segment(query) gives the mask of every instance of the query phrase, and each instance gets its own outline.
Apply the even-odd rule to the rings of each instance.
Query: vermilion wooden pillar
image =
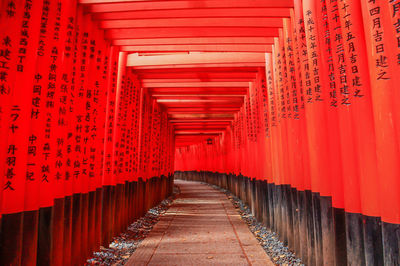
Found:
[[[399,251],[399,235],[393,232],[398,231],[400,222],[399,215],[399,196],[398,189],[400,180],[399,167],[398,163],[399,159],[398,118],[398,93],[395,89],[398,83],[399,78],[397,74],[399,69],[398,58],[398,32],[394,31],[392,17],[398,17],[396,10],[392,4],[377,1],[373,2],[361,2],[361,6],[357,3],[348,3],[349,7],[358,18],[363,20],[365,39],[365,50],[368,60],[368,66],[370,77],[372,101],[376,134],[376,149],[380,188],[379,193],[380,208],[381,212],[384,261],[385,264],[394,264],[399,263],[399,257],[396,255]],[[363,183],[361,188],[365,191],[376,190],[376,187],[367,182]],[[367,206],[374,206],[374,203],[370,203],[366,198],[365,202]],[[362,12],[362,16],[360,16],[360,7]]]
[[[28,66],[34,65],[37,56],[36,51],[38,40],[39,22],[25,16],[23,12],[27,12],[32,16],[39,16],[41,8],[41,3],[36,3],[28,11],[24,1],[17,1],[11,9],[5,2],[1,6],[1,24],[5,26],[1,29],[3,54],[2,61],[7,60],[2,65],[2,83],[1,103],[2,115],[1,119],[2,131],[1,154],[1,174],[2,194],[1,221],[0,258],[2,264],[22,264],[22,252],[26,251],[28,256],[27,260],[35,260],[36,243],[30,246],[28,236],[32,236],[32,240],[38,235],[35,227],[31,228],[25,235],[25,246],[23,240],[23,230],[24,210],[28,211],[27,220],[34,226],[37,222],[37,203],[25,209],[25,186],[28,157],[27,151],[30,126],[30,105],[32,97],[32,90],[24,90],[25,86],[31,89],[33,84],[34,69]],[[24,22],[26,33],[36,37],[29,40],[25,36],[21,36],[16,28],[21,29]],[[29,198],[36,198],[37,191],[29,191]],[[23,59],[17,62],[17,57],[23,52]],[[3,65],[6,64],[6,73]]]

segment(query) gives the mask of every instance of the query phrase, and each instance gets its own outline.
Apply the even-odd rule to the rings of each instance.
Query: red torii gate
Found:
[[[58,265],[80,264],[100,243],[104,245],[130,222],[170,193],[174,168],[180,177],[205,180],[225,186],[247,200],[259,215],[264,212],[267,222],[307,264],[396,264],[399,260],[400,189],[399,110],[399,23],[400,5],[398,1],[236,0],[117,0],[44,1],[8,0],[0,3],[0,120],[1,224],[1,258],[5,264],[49,263]]]

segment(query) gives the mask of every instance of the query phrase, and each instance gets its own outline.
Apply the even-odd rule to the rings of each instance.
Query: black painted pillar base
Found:
[[[334,265],[335,257],[335,238],[334,223],[333,219],[334,219],[332,207],[332,198],[324,196],[319,196],[320,204],[321,225],[322,233],[322,238],[323,256],[322,258],[324,265]]]
[[[347,212],[345,213],[346,223],[346,234],[347,256],[347,261],[348,265],[357,266],[361,265],[365,265],[364,247],[363,232],[363,218],[361,214],[355,213],[351,213]]]
[[[383,256],[382,230],[381,221],[379,217],[375,217],[367,216],[363,215],[363,224],[364,228],[363,233],[364,242],[365,258],[366,265],[384,265]]]
[[[64,256],[63,252],[64,238],[64,214],[65,198],[59,198],[54,200],[53,210],[52,225],[52,237],[51,246],[52,244],[51,251],[52,251],[51,258],[51,265],[62,265],[63,261],[63,256]]]
[[[307,212],[309,207],[306,202],[307,202],[306,193],[305,191],[298,191],[297,196],[298,205],[299,229],[299,251],[298,253],[304,263],[307,263],[309,259],[308,258],[309,242],[308,244],[307,237],[308,223],[307,219],[308,217]]]
[[[96,192],[95,198],[96,202],[95,203],[95,240],[94,238],[95,247],[98,248],[101,244],[102,233],[101,229],[102,223],[102,212],[101,214],[102,208],[103,197],[102,192],[102,188],[97,188],[95,194]]]
[[[312,203],[313,211],[314,232],[315,250],[315,257],[316,265],[323,265],[323,248],[322,235],[321,214],[321,206],[320,197],[319,193],[312,193],[313,205]]]
[[[308,256],[308,261],[304,263],[311,266],[316,264],[316,258],[315,251],[316,246],[314,234],[315,231],[314,226],[313,198],[313,194],[310,190],[306,190],[305,192],[306,196],[306,202],[307,210],[306,208],[307,214],[306,213],[307,219],[307,239],[308,253],[307,258]]]
[[[297,197],[298,192],[296,188],[291,188],[291,204],[292,222],[292,226],[293,238],[292,236],[293,242],[293,249],[295,253],[300,255],[300,244],[299,217],[299,216],[298,195]]]
[[[20,265],[21,263],[22,250],[23,236],[23,214],[21,211],[20,213],[6,214],[2,214],[2,219],[0,241],[0,265]]]
[[[286,231],[285,235],[286,235],[287,244],[289,248],[289,249],[294,250],[294,243],[293,226],[293,222],[292,201],[292,188],[287,184],[283,185],[284,193],[284,204],[285,208],[284,212],[286,225],[285,231]]]
[[[111,186],[103,186],[102,193],[102,200],[103,198],[102,207],[102,218],[101,239],[101,245],[107,247],[110,239],[109,236],[109,232],[111,225],[111,211],[110,213],[111,207]]]
[[[113,235],[117,235],[121,233],[122,227],[121,229],[122,220],[123,204],[122,196],[123,192],[123,185],[121,184],[117,184],[116,186],[115,199],[114,224],[114,230]]]
[[[143,216],[144,214],[144,207],[145,209],[144,200],[144,188],[145,188],[143,179],[141,178],[139,178],[138,181],[138,194],[139,198],[138,199],[138,203],[139,217]]]
[[[116,195],[117,197],[116,189],[116,185],[112,186],[111,185],[110,202],[110,216],[108,236],[107,248],[108,246],[110,241],[111,241],[116,229],[115,226],[116,216],[115,218],[116,208],[116,202],[117,200]]]
[[[82,255],[82,243],[81,245],[82,237],[82,195],[79,193],[75,193],[72,197],[72,232],[71,237],[72,235],[71,242],[72,240],[71,251],[71,255],[70,253],[72,265],[77,265],[83,261],[81,261]]]
[[[136,220],[139,216],[138,207],[138,183],[137,181],[133,181],[132,184],[132,191],[133,195],[132,206],[132,220]]]
[[[383,247],[384,261],[385,265],[391,265],[396,266],[400,265],[400,250],[399,252],[400,246],[400,224],[397,224],[382,222],[382,231]]]
[[[23,215],[23,244],[22,251],[23,257],[22,255],[21,265],[35,265],[36,263],[37,255],[38,235],[39,213],[38,209],[33,211],[25,211]]]
[[[95,241],[96,239],[95,235],[96,225],[96,191],[90,191],[88,197],[88,240],[87,238],[88,245],[88,249],[87,256],[90,256],[92,252],[96,249]]]
[[[81,196],[81,220],[82,218],[81,227],[81,260],[82,264],[88,255],[88,230],[89,226],[88,222],[89,212],[88,206],[89,208],[89,194],[87,193],[82,193]]]
[[[275,226],[276,222],[275,221],[276,217],[274,212],[275,200],[275,186],[273,183],[269,183],[267,184],[268,188],[268,196],[269,214],[269,219],[270,225],[269,227],[271,230],[276,232],[276,228]]]
[[[261,182],[262,188],[262,192],[261,190],[262,195],[263,207],[262,220],[264,225],[268,228],[270,228],[270,224],[269,207],[269,199],[268,188],[268,184],[266,180],[265,180]]]
[[[64,202],[64,224],[63,249],[64,253],[63,260],[63,265],[71,265],[72,241],[72,223],[73,223],[72,219],[73,197],[71,196],[66,196]]]
[[[284,245],[287,245],[287,241],[286,237],[285,232],[283,229],[286,224],[284,220],[285,218],[283,214],[283,211],[285,207],[283,205],[283,190],[282,185],[276,185],[275,188],[274,210],[274,214],[276,218],[275,220],[275,224],[276,232],[279,234],[280,238]]]
[[[333,208],[334,229],[335,241],[335,260],[334,265],[340,266],[345,265],[347,265],[347,256],[346,233],[346,224],[345,213],[344,209],[340,208]]]
[[[51,248],[52,238],[53,233],[52,226],[53,207],[48,207],[44,208],[39,208],[39,217],[38,236],[37,265],[51,265],[51,256],[52,252]]]

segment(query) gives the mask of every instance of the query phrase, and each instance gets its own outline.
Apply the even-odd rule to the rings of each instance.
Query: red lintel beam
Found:
[[[157,38],[171,38],[194,37],[265,37],[277,37],[279,34],[279,28],[261,27],[190,27],[186,28],[182,27],[173,27],[165,28],[149,27],[147,28],[139,28],[117,29],[110,29],[106,30],[106,38],[111,39],[134,39]]]
[[[164,88],[159,87],[155,88],[150,88],[149,91],[154,95],[168,94],[191,95],[201,94],[214,95],[224,95],[228,93],[231,94],[243,95],[247,93],[247,88],[233,87],[221,87],[217,88],[213,87],[205,87],[201,88],[197,87],[185,88],[176,88],[178,87],[170,88]]]
[[[201,131],[202,129],[206,129],[211,130],[209,129],[218,130],[224,131],[228,129],[226,128],[229,126],[224,126],[226,127],[218,127],[220,128],[216,127],[204,128],[199,127],[195,128],[196,127],[190,128],[184,128],[178,127],[174,127],[174,130],[185,130],[189,129],[193,130],[197,130]]]
[[[218,67],[225,68],[232,67],[230,68],[245,67],[261,68],[265,67],[265,62],[255,62],[251,63],[241,62],[236,62],[234,63],[208,63],[186,64],[181,64],[177,65],[173,64],[160,65],[136,66],[133,68],[136,70],[140,70],[159,69],[157,70],[164,69],[172,70],[176,68],[180,69],[184,68],[193,69],[204,67],[205,68],[214,68]],[[213,53],[208,53],[211,54]],[[129,66],[131,65],[126,65]]]
[[[229,79],[233,80],[238,79],[256,79],[256,73],[242,72],[229,72],[223,73],[205,72],[201,73],[193,72],[189,73],[173,72],[168,71],[163,73],[137,73],[140,80],[151,80],[149,79],[159,80],[192,79],[210,80],[211,79]]]
[[[229,125],[196,125],[184,126],[174,125],[174,129],[177,130],[198,129],[196,130],[206,129],[223,130],[225,130]]]
[[[136,19],[114,20],[107,20],[98,22],[100,27],[106,29],[115,29],[138,28],[171,28],[206,27],[254,27],[277,28],[283,27],[283,22],[281,18],[269,18],[265,17],[263,18],[171,18],[165,19],[161,18],[147,19]]]
[[[175,134],[192,134],[199,133],[197,134],[208,133],[214,133],[219,134],[217,133],[222,133],[225,129],[216,130],[212,129],[204,129],[200,130],[194,129],[187,129],[185,130],[175,130]]]
[[[220,111],[225,112],[234,112],[239,111],[240,107],[241,107],[241,103],[229,104],[214,104],[210,103],[202,104],[190,104],[190,106],[189,107],[187,102],[182,105],[164,105],[169,108],[166,111],[170,113],[175,112],[181,112],[186,113],[184,112],[190,113],[196,111],[196,112],[200,112],[207,113]]]
[[[214,105],[223,104],[239,104],[243,103],[243,98],[239,97],[235,98],[210,98],[212,97],[204,98],[200,98],[202,99],[192,97],[188,99],[184,98],[161,99],[156,99],[157,103],[161,103],[167,105],[179,105],[183,104],[189,107],[191,107],[197,105],[208,105],[216,104]]]
[[[150,69],[136,70],[135,68],[135,73],[139,74],[162,73],[169,73],[167,74],[174,73],[197,74],[201,75],[205,73],[207,74],[210,73],[234,73],[232,72],[239,73],[250,73],[255,74],[259,73],[260,69],[252,67],[242,67],[238,66],[240,67],[212,67],[208,68],[204,67],[200,67],[192,69],[183,68],[165,69]]]
[[[243,102],[231,102],[227,101],[222,103],[218,103],[213,101],[205,102],[196,102],[192,102],[170,103],[158,102],[161,104],[167,107],[168,109],[167,111],[177,110],[182,110],[183,112],[188,111],[199,110],[208,111],[213,110],[234,111],[235,111],[242,106]],[[215,109],[218,108],[220,109]]]
[[[231,122],[229,121],[188,121],[190,122],[184,121],[179,122],[181,123],[172,123],[176,126],[214,126],[221,125],[226,126],[231,125]]]
[[[265,64],[265,53],[191,53],[189,54],[163,55],[147,56],[140,56],[136,54],[129,54],[127,60],[127,66],[137,67],[144,66],[183,65],[194,64],[226,64],[237,63],[241,64],[248,63],[260,63]]]
[[[142,87],[148,88],[152,88],[161,87],[165,88],[172,87],[170,88],[181,87],[197,87],[195,88],[202,87],[243,87],[247,85],[245,84],[249,84],[249,81],[226,81],[220,82],[216,81],[212,82],[204,81],[200,81],[196,82],[184,82],[180,83],[164,82],[160,83],[156,82],[142,82]]]
[[[109,20],[132,19],[142,19],[165,18],[188,18],[192,17],[197,18],[228,17],[290,17],[290,10],[287,8],[281,8],[244,7],[240,8],[213,8],[211,9],[203,8],[170,9],[166,10],[138,10],[101,13],[94,13],[94,19],[99,20]]]
[[[181,1],[167,1],[163,0],[159,1],[137,1],[121,0],[104,2],[104,0],[80,0],[80,4],[90,4],[89,9],[90,12],[115,12],[126,11],[149,10],[193,9],[194,8],[208,9],[219,8],[247,8],[251,7],[268,8],[293,8],[293,0],[234,0],[236,1],[228,0]]]
[[[188,134],[176,136],[176,138],[183,139],[187,139],[193,137],[198,137],[205,136],[203,137],[214,136],[219,135],[219,133],[204,133],[202,134]]]
[[[193,134],[175,134],[175,140],[182,144],[183,143],[193,142],[193,140],[197,141],[204,141],[209,138],[211,137],[215,137],[221,134],[222,133],[209,133],[211,134],[205,133],[195,133]]]
[[[213,44],[191,45],[181,45],[155,45],[133,46],[121,46],[120,50],[127,52],[187,52],[185,51],[192,52],[256,52],[260,53],[261,52],[268,53],[272,52],[272,45],[258,44]]]
[[[172,95],[161,95],[155,94],[151,95],[158,100],[208,100],[221,100],[234,101],[237,99],[243,100],[244,95],[194,95],[176,95],[178,94]]]
[[[214,111],[210,113],[211,112],[208,112],[200,111],[196,112],[193,111],[188,113],[193,114],[203,115],[210,114],[222,114],[233,115],[239,111],[233,111],[229,112],[225,111]],[[168,115],[177,115],[181,114],[182,115],[187,114],[184,112],[176,111],[178,112],[168,112]]]
[[[197,134],[185,134],[185,135],[177,134],[174,135],[175,139],[175,147],[183,147],[188,146],[199,143],[204,142],[205,142],[210,138],[214,138],[220,136],[222,133],[223,132],[216,134],[207,134],[205,133],[201,134],[195,133]],[[186,135],[188,135],[190,137],[186,137]]]
[[[170,115],[183,114],[181,115],[189,113],[192,114],[204,115],[209,114],[226,114],[233,115],[239,111],[240,110],[224,111],[217,111],[213,110],[206,112],[208,111],[204,111],[198,110],[200,111],[168,111],[169,116]]]
[[[183,38],[177,37],[179,38],[157,38],[135,39],[117,39],[113,41],[113,45],[126,46],[166,45],[184,45],[217,44],[274,44],[274,37],[205,37],[201,38],[191,37]]]
[[[219,129],[223,130],[226,129],[227,126],[229,126],[229,124],[227,125],[222,124],[222,125],[215,124],[213,125],[201,124],[185,125],[175,124],[173,125],[175,129],[203,129],[201,128],[208,129]]]
[[[255,77],[247,78],[242,78],[236,77],[236,79],[234,78],[182,78],[173,78],[173,74],[171,78],[141,78],[142,83],[148,83],[146,84],[153,83],[177,83],[176,87],[179,87],[181,83],[187,83],[210,82],[230,82],[228,83],[235,82],[249,82],[253,80],[251,79],[255,79]]]
[[[189,119],[182,118],[178,119],[170,119],[169,122],[172,123],[180,124],[181,123],[219,123],[223,122],[231,124],[232,120],[232,119],[221,118],[219,119]]]
[[[183,114],[169,115],[169,118],[174,119],[201,119],[205,120],[209,119],[216,120],[222,119],[220,120],[226,119],[230,119],[235,117],[231,114],[196,114],[186,113],[188,114]]]
[[[213,105],[209,107],[205,106],[197,105],[195,106],[190,108],[186,108],[182,106],[168,106],[166,112],[170,114],[176,114],[181,113],[179,114],[192,113],[197,113],[201,114],[212,113],[227,113],[234,114],[234,113],[239,111],[241,107],[241,105]]]

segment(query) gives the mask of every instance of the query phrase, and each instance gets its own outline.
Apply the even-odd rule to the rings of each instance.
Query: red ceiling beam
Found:
[[[170,114],[183,114],[187,113],[191,114],[196,113],[202,114],[211,113],[234,113],[239,111],[243,104],[243,101],[231,101],[219,102],[212,100],[205,102],[192,102],[170,103],[160,102],[160,100],[156,101],[161,104],[167,108],[166,111]]]
[[[200,129],[202,130],[194,129],[186,129],[184,130],[175,130],[175,134],[192,134],[196,133],[200,134],[205,133],[216,133],[214,134],[222,133],[225,129],[207,129]]]
[[[277,8],[249,7],[235,8],[214,8],[210,9],[206,8],[193,8],[179,9],[157,10],[138,10],[114,12],[100,13],[94,13],[94,19],[99,20],[110,20],[133,19],[142,19],[165,18],[201,18],[224,17],[290,17],[290,10],[287,8]]]
[[[210,82],[206,81],[188,82],[182,82],[178,84],[177,83],[163,82],[148,82],[142,81],[142,86],[146,88],[150,88],[161,87],[165,88],[172,87],[170,88],[181,87],[197,87],[195,88],[204,87],[238,87],[242,88],[250,83],[247,81],[226,81],[220,82],[216,81]]]
[[[114,45],[124,46],[128,46],[165,45],[192,45],[209,44],[207,45],[216,44],[274,44],[274,37],[205,37],[201,38],[191,37],[183,38],[156,38],[134,39],[117,39],[113,41]]]
[[[168,113],[179,112],[188,112],[186,113],[201,112],[205,113],[214,112],[235,112],[240,110],[241,104],[218,104],[220,105],[212,104],[202,104],[204,105],[196,104],[190,104],[190,107],[185,107],[185,105],[189,105],[187,103],[182,106],[183,105],[168,105],[162,104],[168,108],[167,111]]]
[[[213,124],[214,125],[201,124],[185,125],[175,124],[174,127],[176,129],[183,129],[181,128],[188,129],[202,129],[200,128],[209,129],[219,129],[223,130],[226,129],[227,126],[229,126],[229,124],[227,125],[221,124],[223,125]]]
[[[204,98],[193,97],[189,98],[185,98],[179,97],[181,98],[163,99],[157,99],[156,101],[163,104],[168,105],[182,105],[180,104],[188,105],[189,103],[190,107],[192,107],[198,105],[209,105],[213,104],[218,105],[227,103],[230,104],[239,104],[243,103],[243,97],[229,98],[214,98],[210,97]]]
[[[204,28],[211,27],[254,27],[277,28],[283,28],[283,22],[281,18],[269,18],[265,17],[263,18],[170,18],[164,19],[160,18],[152,19],[136,19],[114,20],[107,20],[98,22],[100,27],[106,29],[149,28],[177,28],[200,27]]]
[[[205,73],[207,74],[210,73],[233,73],[231,72],[240,73],[248,73],[257,74],[259,71],[259,69],[252,67],[214,67],[210,68],[202,67],[196,67],[198,68],[189,69],[185,68],[163,69],[148,69],[136,70],[135,68],[135,73],[139,74],[146,73],[146,74],[151,73],[169,73],[167,74],[174,73],[197,74],[201,75]]]
[[[204,130],[210,130],[221,131],[225,131],[227,130],[227,126],[222,126],[220,127],[196,127],[180,128],[174,127],[174,130],[195,130],[199,131]]]
[[[187,111],[168,111],[169,116],[170,115],[174,115],[181,114],[181,115],[188,114],[196,114],[200,115],[215,114],[228,114],[233,116],[235,113],[239,111],[239,108],[238,110],[224,111],[208,111],[210,112],[204,111],[193,111],[189,110]]]
[[[234,119],[234,115],[229,113],[219,113],[221,114],[215,113],[209,113],[199,114],[193,113],[187,112],[189,113],[179,114],[168,114],[169,119],[172,120],[179,120],[177,119],[186,120],[192,120],[190,121],[197,120],[209,120],[207,121],[213,120],[217,121]]]
[[[229,0],[213,0],[191,1],[167,1],[163,0],[159,1],[139,1],[119,0],[115,1],[97,0],[80,0],[80,4],[90,4],[89,9],[90,12],[112,12],[146,10],[185,9],[202,8],[200,9],[227,8],[247,8],[251,7],[268,8],[293,8],[293,0],[237,0],[233,1]]]
[[[214,138],[220,135],[221,134],[212,134],[206,135],[196,134],[192,134],[194,135],[190,135],[190,137],[186,137],[186,135],[175,135],[175,147],[183,147],[192,145],[198,143],[202,142],[206,142],[208,138]]]
[[[237,101],[237,99],[243,100],[243,95],[218,95],[220,96],[210,95],[206,96],[200,95],[151,95],[158,100],[161,100],[158,102],[162,102],[166,100],[214,100],[219,101],[217,100],[233,101]]]
[[[211,87],[207,88],[200,88],[196,87],[188,88],[178,88],[174,87],[176,88],[153,88],[149,89],[152,94],[155,95],[167,94],[168,95],[174,94],[185,95],[195,95],[199,94],[214,95],[226,95],[227,93],[231,94],[244,95],[247,93],[247,88],[239,88],[233,87],[225,88],[227,87],[214,88]]]
[[[180,83],[189,84],[202,82],[223,83],[227,82],[229,83],[236,82],[234,83],[241,82],[247,82],[253,81],[251,80],[256,78],[255,77],[247,78],[243,78],[237,77],[236,79],[230,78],[173,78],[173,74],[171,78],[141,78],[142,84],[161,83],[161,84],[168,83],[168,84],[172,83],[176,83],[176,87],[178,87],[182,84]]]
[[[182,147],[191,145],[202,142],[206,142],[208,138],[214,138],[222,134],[219,134],[221,133],[217,134],[193,134],[186,134],[190,136],[188,137],[185,136],[187,135],[175,135],[175,146],[178,147]]]
[[[191,107],[186,107],[184,106],[189,104],[181,105],[163,105],[167,107],[167,112],[170,113],[186,113],[184,112],[191,113],[195,112],[208,113],[212,113],[223,112],[230,113],[239,111],[241,104],[224,104],[226,105],[218,104],[220,105],[214,104],[208,104],[202,105],[196,104],[193,108],[191,103]]]
[[[204,112],[185,112],[187,113],[183,112],[168,112],[169,115],[179,115],[179,114],[181,115],[189,113],[190,114],[196,114],[200,115],[213,114],[226,114],[231,115],[233,116],[236,112],[237,114],[237,111],[227,112],[215,112],[209,113],[202,111]],[[232,119],[233,121],[233,118]]]
[[[185,64],[173,65],[175,64],[167,65],[161,65],[153,66],[155,65],[143,66],[135,66],[134,69],[137,70],[144,70],[159,69],[157,70],[166,69],[170,69],[170,70],[186,68],[191,70],[201,68],[201,67],[206,68],[215,68],[219,67],[224,68],[228,68],[230,67],[234,69],[238,67],[244,67],[249,68],[251,67],[255,69],[265,67],[265,62],[257,62],[251,63],[241,62],[237,62],[235,63],[207,63],[189,64]],[[130,66],[132,65],[127,65]]]
[[[219,119],[186,119],[182,118],[180,119],[170,119],[169,122],[172,123],[180,124],[181,123],[205,123],[203,122],[212,123],[219,123],[223,122],[230,123],[231,125],[232,119],[223,118]]]
[[[230,121],[193,121],[189,122],[185,121],[181,121],[180,123],[173,123],[175,127],[176,126],[200,126],[209,125],[213,126],[220,125],[228,126],[232,124],[231,123]]]
[[[179,135],[175,137],[181,139],[183,139],[181,140],[186,139],[194,137],[203,137],[216,136],[220,134],[218,133],[206,133],[202,134],[189,134]]]
[[[154,27],[155,28],[150,27],[146,28],[139,28],[117,29],[112,29],[106,30],[106,37],[109,39],[133,39],[156,38],[171,38],[194,37],[275,37],[279,35],[279,28],[261,27],[191,27],[187,28],[181,27],[160,28]]]
[[[178,44],[176,45],[155,45],[133,46],[121,46],[121,51],[130,52],[255,52],[259,53],[264,52],[272,53],[272,45],[258,44],[213,44],[191,45],[182,45]]]
[[[157,73],[138,73],[138,77],[142,80],[157,79],[163,80],[188,79],[198,79],[202,80],[221,79],[229,79],[233,80],[238,79],[252,79],[256,78],[256,73],[242,72],[228,72],[224,73],[206,72],[201,73],[195,72],[187,73],[177,72],[173,72],[167,71],[169,72]]]
[[[222,127],[218,128],[181,128],[183,129],[178,128],[174,128],[175,132],[187,132],[187,134],[193,132],[222,132],[226,131],[226,127]]]
[[[158,55],[150,56],[140,56],[136,54],[129,54],[127,60],[127,66],[137,67],[144,66],[161,66],[172,65],[213,64],[229,64],[236,63],[240,64],[251,63],[260,63],[265,64],[265,53],[191,53],[189,54]]]

